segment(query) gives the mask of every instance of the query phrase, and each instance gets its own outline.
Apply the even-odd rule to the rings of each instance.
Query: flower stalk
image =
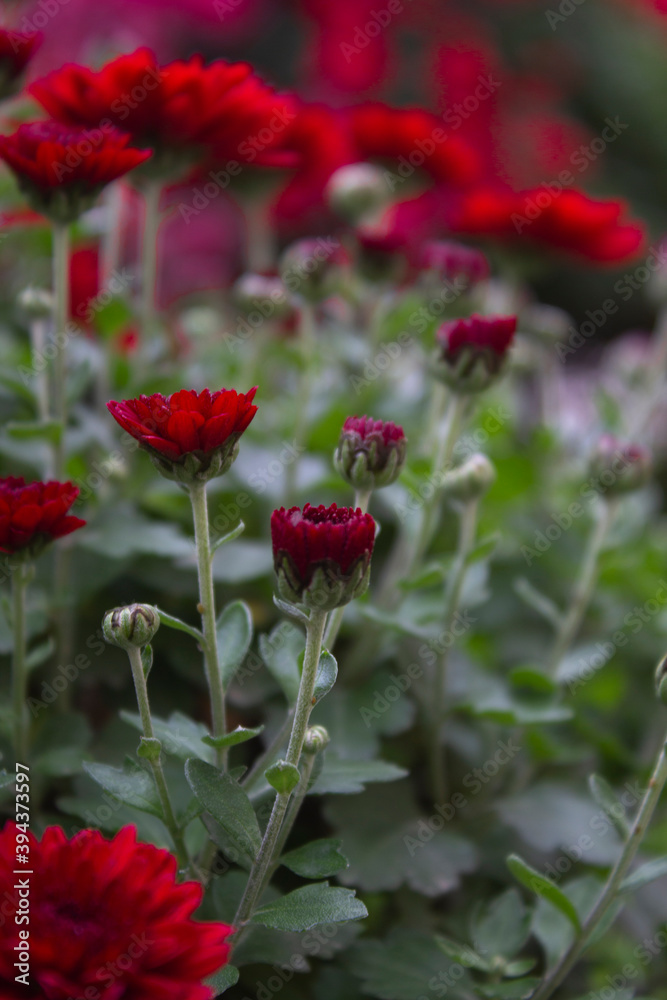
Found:
[[[183,869],[188,867],[189,859],[182,832],[175,817],[160,757],[160,748],[153,729],[147,686],[142,659],[141,649],[137,646],[128,646],[127,651],[131,667],[144,738],[152,743],[151,751],[145,754],[149,762],[159,797],[165,823],[171,835],[179,865]]]
[[[306,627],[306,645],[300,684],[289,743],[285,759],[288,764],[298,767],[302,752],[312,706],[313,693],[319,662],[326,620],[326,612],[312,609]],[[277,792],[269,821],[258,853],[250,873],[244,893],[233,922],[238,931],[233,942],[237,945],[244,928],[251,917],[264,889],[275,859],[281,831],[292,795],[291,791]]]
[[[307,413],[312,395],[315,372],[314,368],[316,353],[316,306],[311,302],[303,300],[300,304],[298,316],[298,328],[302,370],[299,388],[295,402],[296,406],[296,417],[293,429],[294,450],[295,458],[285,467],[285,495],[287,503],[291,503],[295,495],[299,464],[299,457],[303,451],[307,430]]]
[[[599,558],[606,537],[616,515],[618,504],[617,498],[601,499],[601,510],[587,543],[576,583],[573,588],[571,601],[556,632],[547,664],[548,674],[554,676],[577,634],[591,599],[597,577]]]
[[[216,627],[216,614],[212,568],[212,558],[208,514],[208,508],[205,482],[195,481],[189,485],[189,493],[192,507],[197,559],[199,590],[199,609],[201,616],[205,670],[210,694],[213,736],[217,738],[226,735],[225,694],[219,660]],[[227,758],[227,748],[216,748],[216,760],[219,768],[226,768]]]
[[[667,735],[664,740],[645,794],[619,857],[610,872],[606,882],[595,904],[582,925],[581,930],[569,948],[551,971],[547,974],[542,983],[533,995],[531,1000],[548,1000],[565,979],[588,945],[597,929],[619,896],[621,885],[637,853],[659,800],[667,779]]]

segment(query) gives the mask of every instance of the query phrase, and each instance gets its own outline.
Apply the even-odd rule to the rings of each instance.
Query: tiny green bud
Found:
[[[663,704],[667,705],[667,654],[660,661],[656,669],[655,676],[656,692],[659,699]]]
[[[158,610],[153,606],[141,604],[134,604],[115,608],[105,614],[103,621],[103,631],[106,641],[126,650],[133,648],[142,648],[150,642],[159,628],[160,622]]]
[[[322,725],[316,725],[308,728],[306,732],[303,747],[303,752],[312,755],[316,755],[325,749],[330,741],[329,733]]]
[[[51,318],[53,311],[53,297],[50,291],[37,287],[29,286],[20,292],[18,299],[18,304],[31,319],[42,319]]]
[[[355,223],[384,206],[390,199],[390,191],[380,168],[372,164],[363,162],[343,166],[333,173],[326,187],[325,195],[331,209],[349,222]]]
[[[443,482],[442,490],[445,496],[451,499],[466,501],[477,499],[486,493],[497,477],[495,468],[488,458],[482,453],[475,453],[458,468],[448,473]]]
[[[265,776],[270,785],[279,793],[290,793],[300,781],[300,773],[298,768],[285,760],[278,760],[265,772]]]
[[[157,762],[160,758],[162,746],[159,739],[152,737],[142,737],[137,752],[138,756],[151,762]]]

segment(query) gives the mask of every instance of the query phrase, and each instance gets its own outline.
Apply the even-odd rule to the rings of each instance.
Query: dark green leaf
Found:
[[[368,914],[365,905],[356,898],[354,891],[337,887],[330,887],[327,882],[305,886],[259,908],[252,917],[252,922],[287,931],[304,931],[320,924],[329,924],[365,918]]]
[[[100,785],[113,796],[123,802],[135,808],[155,816],[162,818],[162,811],[157,791],[152,776],[139,767],[133,770],[120,770],[104,764],[83,762],[83,769]]]
[[[507,860],[507,866],[518,881],[531,891],[549,902],[568,918],[578,932],[581,928],[579,917],[573,904],[557,885],[529,865],[517,855],[511,855]]]
[[[252,616],[249,608],[245,602],[238,600],[230,603],[223,609],[218,618],[216,625],[218,652],[223,683],[223,688],[227,687],[248,651],[252,637],[253,629]]]
[[[247,741],[257,736],[263,731],[265,726],[261,725],[255,728],[245,728],[240,726],[223,736],[213,737],[206,735],[202,737],[202,741],[209,746],[216,748],[221,748],[234,746]]]
[[[213,766],[197,758],[186,761],[185,770],[187,779],[195,795],[212,817],[225,831],[237,850],[251,858],[255,858],[261,844],[261,836],[255,812],[246,794],[228,774],[219,771]]]
[[[287,853],[281,857],[281,863],[295,873],[305,878],[317,879],[329,877],[346,868],[348,864],[346,857],[339,851],[342,841],[338,839],[327,838],[311,842]]]

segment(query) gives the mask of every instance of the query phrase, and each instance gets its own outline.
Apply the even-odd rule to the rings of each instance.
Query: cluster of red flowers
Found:
[[[0,891],[2,895],[4,927],[0,940],[0,994],[4,998],[104,997],[133,1000],[211,1000],[212,992],[201,980],[219,970],[227,961],[229,949],[226,940],[233,930],[227,924],[197,922],[191,917],[202,901],[202,887],[194,882],[177,883],[177,860],[167,851],[136,841],[135,827],[125,827],[110,841],[97,831],[85,830],[68,840],[60,827],[48,827],[39,842],[30,832],[26,835],[32,869],[40,876],[30,881],[29,961],[25,961],[29,983],[15,981],[25,938],[24,925],[14,920],[21,907],[16,868],[17,827],[8,823],[0,834]]]

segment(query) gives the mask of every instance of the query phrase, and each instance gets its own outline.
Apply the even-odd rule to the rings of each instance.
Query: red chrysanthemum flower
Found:
[[[168,851],[137,842],[135,827],[125,827],[110,841],[98,831],[81,831],[69,841],[61,827],[47,827],[40,841],[28,833],[30,867],[36,874],[26,877],[30,884],[30,925],[16,925],[14,915],[21,907],[14,870],[16,866],[17,827],[10,822],[0,834],[0,890],[3,900],[4,927],[0,941],[0,995],[7,1000],[63,1000],[86,997],[108,1000],[207,1000],[214,994],[201,981],[226,964],[229,949],[226,940],[233,929],[222,923],[200,923],[191,918],[203,898],[200,884],[192,882],[177,883],[177,861]],[[29,930],[28,986],[16,981],[21,926]]]
[[[369,581],[370,563],[375,537],[375,523],[372,517],[358,509],[337,507],[336,503],[327,508],[323,505],[316,507],[306,504],[303,509],[296,507],[275,509],[270,520],[274,561],[281,596],[293,603],[303,603],[320,610],[329,610],[347,603],[365,592]]]
[[[42,42],[43,36],[38,32],[26,33],[5,29],[0,29],[0,96],[5,97],[10,96],[18,87],[19,79],[31,59]]]
[[[141,164],[151,155],[150,151],[128,148],[129,137],[111,129],[104,131],[99,128],[92,130],[73,129],[54,122],[23,123],[13,135],[0,137],[0,156],[16,175],[19,184],[34,209],[60,222],[71,222],[90,207],[105,186]]]
[[[22,477],[8,477],[0,479],[0,551],[7,553],[25,552],[32,556],[37,555],[43,546],[51,541],[67,535],[85,525],[86,521],[67,513],[79,494],[79,489],[70,482],[61,483],[55,481],[26,483]]]
[[[388,485],[396,480],[404,464],[407,446],[407,440],[402,427],[391,422],[385,422],[364,416],[360,417],[354,416],[345,420],[334,457],[335,466],[343,478],[358,490],[367,491]]]
[[[113,60],[98,71],[74,64],[66,65],[31,85],[30,91],[53,118],[68,125],[94,127],[107,122],[130,134],[134,145],[155,149],[155,169],[170,173],[210,155],[220,162],[267,164],[285,155],[280,148],[286,129],[295,117],[293,98],[277,93],[260,79],[247,63],[228,63],[220,59],[205,67],[201,55],[160,66],[153,52],[146,47]]]
[[[192,390],[181,390],[167,397],[159,393],[119,402],[111,401],[106,405],[116,421],[149,452],[160,472],[168,477],[189,483],[194,479],[207,479],[223,474],[236,458],[239,438],[252,421],[258,408],[253,404],[256,387],[244,394],[230,388],[212,392],[205,388],[200,394]]]
[[[487,388],[502,372],[508,352],[513,340],[517,322],[516,317],[487,316],[473,315],[468,318],[457,319],[446,322],[436,332],[437,345],[435,363],[435,373],[454,388],[464,393],[477,392]]]

